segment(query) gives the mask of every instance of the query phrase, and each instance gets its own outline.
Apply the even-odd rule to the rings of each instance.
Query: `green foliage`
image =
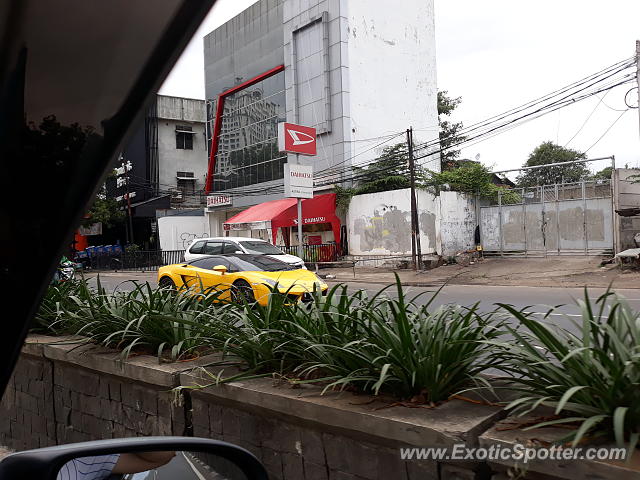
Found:
[[[218,319],[220,313],[227,305],[214,303],[220,294],[216,292],[197,294],[152,288],[147,284],[135,284],[133,291],[109,293],[102,288],[98,278],[96,289],[89,287],[86,281],[70,282],[50,286],[36,317],[36,331],[59,335],[81,335],[89,340],[108,347],[115,347],[121,349],[125,357],[135,351],[142,351],[146,353],[156,353],[158,357],[173,360],[191,357],[203,349],[210,350],[213,343],[204,335]]]
[[[335,191],[337,195],[336,206],[339,211],[347,212],[351,197],[356,195],[408,188],[410,187],[410,178],[408,162],[408,154],[406,142],[384,148],[379,158],[363,167],[353,167],[353,173],[356,180],[353,187],[347,188],[336,186]]]
[[[410,187],[410,175],[408,161],[408,153],[406,143],[399,143],[392,146],[388,146],[384,148],[380,157],[373,162],[364,167],[353,167],[354,176],[358,178],[355,189],[355,195],[408,188]]]
[[[398,279],[394,297],[381,292],[369,297],[365,291],[351,292],[346,285],[336,285],[324,296],[314,291],[312,304],[289,304],[286,296],[273,289],[267,306],[218,302],[219,293],[196,294],[136,285],[132,292],[106,293],[98,281],[95,290],[82,281],[51,285],[37,314],[35,330],[57,335],[78,334],[103,345],[120,348],[125,356],[135,352],[153,352],[165,360],[187,359],[204,352],[222,351],[225,363],[239,365],[241,373],[227,378],[212,374],[215,383],[254,376],[279,375],[293,384],[316,383],[327,389],[351,389],[376,394],[384,393],[417,402],[437,403],[478,383],[486,385],[480,375],[488,369],[499,369],[511,378],[506,389],[519,396],[506,407],[515,414],[525,415],[540,407],[553,408],[557,417],[527,428],[565,424],[578,426],[565,438],[576,444],[588,438],[609,437],[633,450],[640,440],[640,315],[609,291],[593,302],[587,295],[579,303],[582,318],[571,331],[557,327],[546,318],[541,319],[508,305],[500,305],[501,312],[479,313],[476,306],[465,308],[453,305],[433,307],[433,297],[424,304],[407,296]]]
[[[620,445],[627,444],[633,451],[640,437],[640,316],[630,308],[628,304],[608,290],[593,303],[585,290],[584,300],[578,302],[581,308],[581,322],[574,322],[575,333],[543,322],[508,305],[501,305],[529,331],[527,333],[515,328],[507,328],[516,341],[495,344],[501,351],[499,369],[511,376],[513,385],[508,388],[519,393],[519,398],[507,405],[514,413],[525,414],[540,406],[552,407],[559,418],[533,426],[535,428],[546,425],[579,424],[577,430],[572,430],[566,440],[572,440],[574,445],[586,437],[609,436]]]
[[[581,163],[568,165],[549,167],[523,171],[517,178],[516,183],[522,187],[528,187],[566,182],[577,182],[584,178],[589,177],[590,173],[587,167]],[[551,142],[547,141],[535,148],[523,166],[525,167],[547,165],[547,164],[565,162],[585,159],[586,155],[578,151],[562,147]]]
[[[355,189],[351,188],[345,188],[341,186],[337,185],[334,187],[334,191],[336,194],[336,210],[345,214],[348,210],[351,199],[355,194]]]
[[[94,223],[102,222],[103,227],[110,227],[123,221],[125,217],[125,212],[120,207],[119,203],[113,198],[96,198],[93,204],[87,212],[87,217],[82,220],[83,225],[88,226]]]
[[[108,228],[123,221],[126,216],[124,211],[121,206],[115,198],[108,198],[106,194],[106,184],[103,184],[93,203],[86,213],[86,218],[83,218],[82,223],[83,226],[89,226],[94,223],[102,222],[104,228]],[[108,175],[107,180],[115,178],[116,174],[115,170]]]
[[[451,168],[455,168],[454,162],[460,156],[460,150],[453,147],[466,139],[466,136],[459,134],[463,128],[462,122],[452,122],[443,118],[450,116],[461,102],[461,97],[451,98],[447,96],[448,92],[445,90],[437,92],[437,104],[439,124],[439,132],[441,169],[446,170]]]
[[[613,167],[609,166],[604,168],[598,172],[594,174],[592,178],[595,180],[611,180],[612,176]]]
[[[440,189],[447,184],[450,190],[473,194],[477,194],[486,198],[497,199],[498,193],[502,193],[502,202],[505,204],[521,203],[521,196],[516,192],[506,188],[497,186],[493,182],[493,175],[487,167],[478,162],[466,162],[457,168],[440,172],[429,172],[427,179],[424,182],[425,185]]]

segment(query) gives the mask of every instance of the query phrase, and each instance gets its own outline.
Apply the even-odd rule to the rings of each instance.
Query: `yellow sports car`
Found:
[[[221,291],[219,299],[223,301],[258,303],[265,306],[276,285],[279,292],[287,296],[288,302],[311,301],[314,290],[326,294],[328,286],[309,270],[300,269],[265,255],[249,254],[231,254],[208,256],[187,262],[161,267],[158,272],[158,283],[160,287],[178,289],[187,288],[197,292],[206,291]]]

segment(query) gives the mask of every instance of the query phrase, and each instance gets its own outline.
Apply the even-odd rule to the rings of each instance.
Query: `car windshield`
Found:
[[[263,241],[242,241],[238,243],[245,249],[247,253],[255,254],[278,255],[283,255],[284,253],[279,249],[273,245],[267,242]]]
[[[264,255],[231,255],[226,257],[232,265],[233,270],[237,272],[242,271],[277,271],[296,270],[297,268],[281,261]]]

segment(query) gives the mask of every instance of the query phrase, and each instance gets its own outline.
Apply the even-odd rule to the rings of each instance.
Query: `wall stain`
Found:
[[[394,253],[404,253],[411,250],[411,232],[410,212],[399,210],[396,206],[390,205],[379,205],[374,208],[373,217],[361,217],[354,220],[354,233],[360,236],[360,251],[372,251],[376,249],[382,249]],[[435,217],[433,222],[435,231]]]
[[[425,235],[429,241],[429,245],[421,245],[422,248],[429,247],[431,246],[431,239],[436,239],[436,217],[435,213],[427,212],[422,212],[419,216],[419,221],[421,237]]]

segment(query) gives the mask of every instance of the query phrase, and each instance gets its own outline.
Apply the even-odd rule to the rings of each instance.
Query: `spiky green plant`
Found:
[[[627,445],[633,451],[640,437],[640,316],[630,308],[627,302],[608,291],[592,302],[585,288],[584,299],[578,302],[581,310],[581,322],[574,321],[575,331],[549,326],[527,314],[508,305],[500,305],[527,329],[508,328],[515,341],[494,343],[500,350],[498,367],[513,378],[511,387],[521,396],[506,407],[519,415],[527,414],[542,406],[551,407],[560,418],[540,423],[529,428],[565,424],[579,424],[563,441],[570,441],[575,445],[587,437],[610,436],[619,445]]]
[[[435,295],[424,305],[419,305],[416,298],[408,299],[398,279],[395,298],[379,295],[361,302],[356,308],[345,315],[350,320],[346,321],[338,314],[340,328],[323,336],[326,341],[314,335],[299,339],[306,345],[307,361],[296,370],[303,377],[322,373],[321,379],[329,381],[327,388],[351,386],[377,394],[382,391],[405,397],[418,396],[428,402],[438,402],[446,399],[477,378],[478,374],[494,365],[487,342],[502,335],[502,321],[491,315],[481,316],[475,306],[470,308],[447,306],[432,308]],[[350,335],[343,335],[345,325]]]

